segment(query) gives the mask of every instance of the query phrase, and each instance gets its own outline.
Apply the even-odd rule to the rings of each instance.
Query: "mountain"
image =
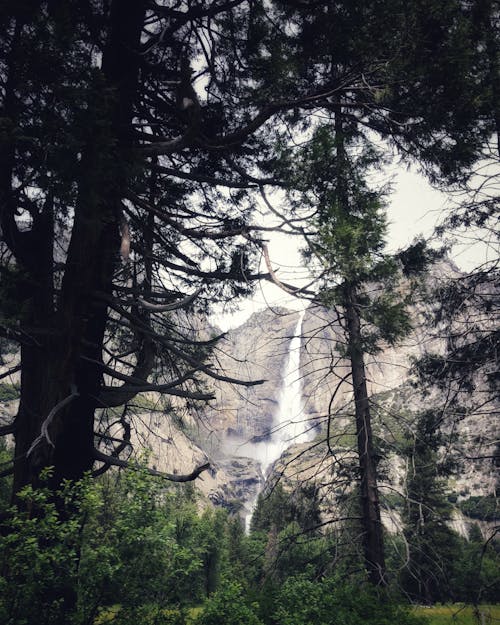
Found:
[[[131,405],[133,455],[140,457],[144,448],[151,450],[148,461],[153,468],[171,473],[188,473],[209,459],[211,466],[196,482],[196,486],[206,499],[246,516],[264,483],[263,456],[277,441],[276,420],[281,399],[289,390],[284,385],[283,375],[289,356],[289,350],[300,316],[298,312],[277,308],[254,313],[245,323],[222,336],[210,357],[212,366],[225,376],[244,381],[263,381],[250,387],[206,378],[204,384],[216,397],[211,403],[197,405],[159,396],[152,393],[138,396]],[[324,515],[334,514],[342,489],[332,486],[345,469],[354,463],[353,446],[354,441],[352,391],[347,375],[349,367],[343,355],[343,329],[335,311],[311,306],[305,311],[299,331],[301,337],[299,365],[294,377],[301,382],[301,418],[309,429],[308,441],[297,444],[292,440],[280,459],[270,467],[270,479],[279,476],[288,489],[292,489],[309,479],[320,485]],[[443,340],[430,337],[423,309],[415,306],[413,310],[413,332],[396,347],[387,346],[375,356],[367,358],[367,381],[372,400],[374,429],[381,452],[381,494],[405,493],[405,459],[400,449],[414,431],[418,413],[446,404],[444,391],[429,389],[424,392],[412,384],[411,367],[413,359],[420,357],[430,348],[436,351],[444,350]],[[475,408],[476,398],[463,399],[454,416],[449,413],[440,426],[447,442],[439,453],[453,460],[454,468],[448,480],[448,497],[457,504],[456,525],[464,533],[468,522],[459,513],[459,508],[473,514],[473,507],[465,502],[496,501],[497,469],[493,461],[497,429],[492,410],[492,398]],[[5,423],[16,413],[15,375],[8,383],[5,379],[1,387],[0,418]],[[395,497],[387,496],[384,517],[387,526],[396,529],[400,521],[394,505]],[[197,318],[196,331],[205,338],[219,332]],[[16,354],[4,354],[4,369],[17,363]],[[475,392],[485,395],[487,389],[480,387]]]
[[[214,460],[215,473],[222,470],[232,476],[231,462],[247,455],[246,466],[258,472],[259,467],[250,458],[259,458],[258,446],[271,432],[278,409],[288,348],[298,320],[298,312],[266,310],[255,314],[240,327],[229,332],[217,348],[216,360],[228,375],[246,380],[266,378],[264,383],[253,388],[215,384],[217,400],[202,412],[204,425],[211,434],[209,446],[201,437],[194,437]],[[346,377],[349,367],[343,355],[343,332],[335,311],[315,306],[306,310],[301,328],[300,370],[296,375],[302,380],[303,414],[315,433],[313,441],[290,446],[274,467],[274,472],[290,490],[309,480],[314,480],[321,486],[325,513],[335,511],[336,494],[330,486],[339,472],[340,464],[354,464],[352,449],[354,441],[352,389]],[[444,341],[430,335],[422,309],[413,309],[413,332],[395,348],[388,346],[375,356],[367,357],[367,383],[372,402],[375,435],[385,457],[380,463],[382,497],[385,502],[384,523],[395,531],[400,524],[399,515],[393,504],[397,493],[404,495],[406,461],[401,449],[413,435],[418,415],[424,411],[445,406],[447,399],[443,390],[415,388],[411,372],[412,362],[431,349],[438,352],[444,350]],[[461,396],[456,408],[448,406],[440,428],[446,442],[440,452],[440,459],[454,462],[453,470],[448,479],[447,495],[457,506],[454,516],[454,526],[464,534],[470,524],[460,510],[474,511],[464,502],[496,502],[497,468],[493,460],[496,453],[497,425],[493,417],[499,404],[490,397],[484,404],[484,384],[471,397]],[[259,484],[250,480],[240,492],[251,502],[254,498]]]

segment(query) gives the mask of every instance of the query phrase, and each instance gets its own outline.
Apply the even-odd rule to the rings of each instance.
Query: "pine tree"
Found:
[[[431,410],[420,415],[416,425],[414,437],[408,444],[406,491],[406,504],[403,517],[405,536],[409,552],[407,567],[403,571],[401,582],[403,589],[412,600],[431,604],[437,601],[445,601],[450,599],[450,580],[453,574],[453,563],[459,552],[459,539],[447,525],[451,517],[451,506],[446,499],[444,477],[447,473],[447,468],[439,459],[438,453],[443,441],[438,428],[439,416]]]

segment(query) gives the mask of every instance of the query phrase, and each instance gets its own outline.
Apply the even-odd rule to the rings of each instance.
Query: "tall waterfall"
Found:
[[[270,434],[269,439],[256,442],[249,441],[239,447],[239,454],[254,458],[260,462],[262,473],[264,478],[269,468],[283,453],[292,444],[304,442],[311,439],[311,432],[304,411],[304,405],[302,397],[302,383],[300,369],[300,354],[302,339],[302,326],[305,312],[302,311],[289,344],[288,353],[282,375],[282,383],[278,403],[278,408]],[[257,500],[257,496],[247,506],[246,526],[248,530],[253,510]]]

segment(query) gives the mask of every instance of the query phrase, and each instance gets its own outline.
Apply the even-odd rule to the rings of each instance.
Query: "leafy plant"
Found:
[[[500,515],[497,498],[489,494],[489,496],[472,496],[458,504],[464,514],[472,518],[487,521],[494,521],[498,519]]]
[[[222,588],[215,593],[208,599],[200,616],[195,620],[194,625],[262,625],[262,623],[256,614],[257,605],[248,605],[244,598],[241,585],[236,582],[226,582]]]
[[[17,493],[18,507],[12,507],[3,525],[0,540],[0,621],[6,625],[50,625],[63,622],[72,623],[77,621],[77,594],[81,539],[81,527],[85,516],[91,514],[96,504],[95,487],[86,480],[76,485],[65,484],[56,495],[44,487],[34,490],[30,485]],[[48,478],[50,472],[46,470],[43,477]]]
[[[426,621],[412,614],[408,608],[397,603],[383,592],[379,592],[362,581],[341,582],[333,577],[314,582],[300,577],[290,578],[282,587],[273,618],[276,625],[347,625],[395,625],[420,625]]]

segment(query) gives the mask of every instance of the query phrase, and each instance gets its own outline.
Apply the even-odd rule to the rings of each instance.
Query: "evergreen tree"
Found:
[[[361,508],[365,561],[372,581],[377,584],[385,584],[385,571],[382,528],[379,509],[375,444],[373,438],[369,397],[366,382],[365,355],[377,353],[384,344],[393,344],[409,330],[410,324],[406,310],[407,298],[398,291],[399,280],[402,276],[397,260],[384,254],[385,215],[382,192],[371,190],[364,180],[367,170],[375,164],[379,156],[375,148],[365,142],[364,138],[343,116],[342,102],[338,103],[333,126],[321,126],[315,130],[308,146],[296,161],[290,195],[293,203],[307,206],[316,211],[316,232],[307,236],[308,249],[306,255],[316,262],[322,281],[319,298],[323,304],[337,307],[346,342],[338,348],[350,364],[350,378],[353,392],[358,453]]]
[[[350,360],[358,446],[365,559],[373,583],[384,583],[384,556],[377,488],[375,445],[373,439],[364,357],[377,352],[383,344],[394,343],[409,329],[405,297],[398,289],[398,270],[411,275],[415,258],[421,269],[426,265],[425,245],[419,243],[396,259],[383,254],[385,227],[383,193],[371,190],[365,178],[377,162],[383,162],[385,144],[374,136],[396,146],[402,158],[417,161],[433,181],[455,182],[468,175],[470,166],[480,157],[481,148],[490,131],[483,122],[479,100],[484,87],[475,80],[479,53],[469,39],[474,29],[467,6],[451,0],[438,9],[432,2],[406,3],[392,2],[359,4],[315,2],[313,7],[300,2],[275,2],[273,7],[280,20],[270,32],[277,38],[273,45],[267,39],[270,65],[274,55],[284,62],[297,90],[307,84],[322,86],[327,100],[310,103],[310,116],[288,116],[290,126],[300,131],[301,148],[283,134],[278,138],[281,155],[276,167],[288,185],[292,208],[288,226],[306,238],[308,260],[316,259],[323,282],[320,302],[337,308],[346,335],[342,353]],[[282,88],[291,88],[290,80]]]
[[[152,2],[115,2],[5,2],[1,11],[0,61],[3,87],[0,99],[0,202],[2,297],[0,317],[1,335],[21,345],[21,402],[15,422],[1,430],[15,435],[14,491],[37,481],[43,466],[54,465],[53,488],[64,479],[78,479],[98,461],[104,467],[127,464],[120,456],[130,443],[130,419],[126,408],[113,436],[109,435],[110,410],[128,404],[139,392],[155,390],[191,401],[207,400],[213,396],[197,384],[200,374],[225,379],[209,361],[210,341],[198,342],[179,320],[179,310],[204,311],[213,302],[248,293],[253,252],[244,245],[252,233],[248,222],[251,209],[244,190],[253,184],[240,166],[253,159],[240,156],[239,150],[274,113],[274,108],[250,123],[248,117],[253,106],[242,86],[247,74],[238,61],[249,18],[245,2],[182,4],[177,9]],[[192,62],[207,53],[205,97],[198,93]],[[94,429],[112,450],[107,455],[94,447]],[[193,474],[169,479],[192,479],[200,473],[201,466]]]
[[[481,140],[492,128],[479,124],[473,71],[477,66],[477,52],[466,42],[471,25],[461,3],[451,0],[438,13],[430,3],[404,3],[397,0],[364,4],[316,2],[307,8],[302,2],[182,2],[176,8],[152,2],[30,2],[5,2],[1,14],[0,64],[4,83],[1,100],[0,199],[2,238],[2,287],[8,290],[2,306],[2,334],[22,344],[21,407],[14,427],[16,440],[15,489],[35,480],[42,466],[55,464],[54,484],[64,477],[79,478],[97,458],[107,466],[120,463],[129,425],[126,415],[121,423],[124,441],[105,457],[93,449],[94,418],[100,409],[124,405],[140,391],[156,389],[192,400],[211,396],[192,387],[198,372],[224,377],[208,365],[206,347],[181,334],[168,314],[193,304],[195,293],[203,304],[246,293],[252,276],[252,258],[260,243],[249,222],[252,204],[245,190],[281,182],[281,149],[288,134],[310,125],[313,108],[331,114],[340,103],[343,126],[370,128],[442,175],[455,178],[477,155]],[[165,366],[166,376],[153,380],[158,360]],[[127,353],[125,371],[118,364]],[[193,61],[202,62],[196,75]],[[284,124],[272,123],[279,114]]]
[[[407,499],[403,517],[404,525],[404,533],[408,547],[408,562],[401,579],[402,587],[412,600],[431,604],[437,601],[445,601],[451,598],[451,590],[450,581],[453,576],[453,568],[459,552],[459,539],[447,525],[451,517],[451,507],[446,498],[444,490],[444,478],[448,470],[439,459],[438,453],[443,441],[438,429],[439,416],[431,410],[420,415],[415,430],[414,438],[409,442],[408,449],[406,492]]]

